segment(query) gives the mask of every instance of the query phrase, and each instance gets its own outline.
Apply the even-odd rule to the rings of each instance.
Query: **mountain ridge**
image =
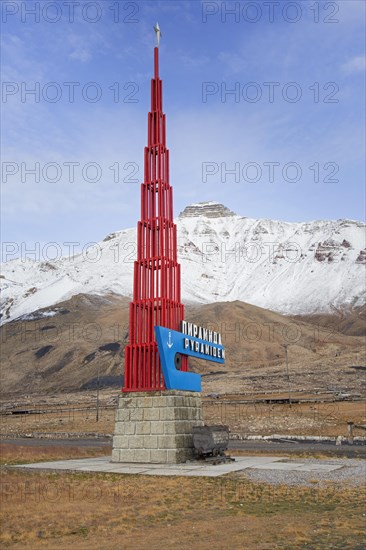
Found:
[[[189,205],[176,219],[178,234],[178,256],[182,271],[182,298],[185,303],[208,303],[237,300],[289,315],[305,315],[331,313],[333,308],[348,309],[363,307],[366,302],[366,294],[364,281],[366,258],[365,224],[352,220],[319,220],[312,222],[285,222],[268,219],[252,219],[238,215],[220,203],[211,201]],[[54,261],[43,258],[38,261],[20,258],[2,264],[1,292],[2,323],[54,305],[80,293],[102,295],[112,292],[129,298],[132,293],[133,265],[136,255],[136,229],[130,228],[111,233],[91,249],[71,257],[63,257]]]

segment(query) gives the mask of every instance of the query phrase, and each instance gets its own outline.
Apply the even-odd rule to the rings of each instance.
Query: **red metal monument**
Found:
[[[179,331],[180,321],[184,320],[184,307],[181,301],[181,285],[180,266],[177,260],[177,232],[173,217],[173,193],[169,178],[169,151],[166,146],[166,117],[162,110],[162,82],[159,76],[159,48],[160,30],[157,24],[155,28],[158,46],[154,48],[154,77],[151,81],[151,110],[148,115],[148,144],[144,151],[144,181],[141,185],[141,219],[137,227],[137,260],[134,265],[133,300],[130,305],[129,343],[125,350],[125,372],[123,392],[165,390],[165,385],[157,345],[154,334],[154,326],[158,325]],[[186,356],[182,356],[180,371],[187,371],[188,365]]]

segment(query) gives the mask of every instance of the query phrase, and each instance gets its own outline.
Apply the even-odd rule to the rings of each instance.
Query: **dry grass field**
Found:
[[[16,465],[28,463],[66,459],[72,459],[102,456],[107,454],[111,454],[111,448],[101,447],[96,445],[80,446],[53,445],[51,444],[43,447],[22,445],[17,445],[10,443],[0,442],[0,466]]]
[[[164,548],[171,550],[176,548],[205,550],[226,548],[255,550],[280,548],[290,550],[307,548],[323,550],[336,549],[364,549],[365,505],[365,487],[358,488],[343,486],[318,486],[308,487],[270,486],[228,476],[219,479],[201,478],[177,478],[74,473],[51,473],[16,471],[6,468],[2,470],[1,489],[1,515],[2,527],[0,540],[2,548],[31,549],[117,550],[135,548],[139,550]]]
[[[308,395],[309,402],[290,403],[272,403],[250,402],[250,400],[262,396],[238,395],[229,395],[214,399],[203,398],[204,419],[207,424],[227,424],[232,432],[247,435],[270,435],[275,434],[329,436],[348,436],[348,420],[356,424],[366,425],[366,400],[312,402],[311,399],[319,399],[319,395]],[[100,393],[100,401],[103,406],[99,411],[98,423],[96,419],[96,397],[94,392],[55,395],[51,398],[31,398],[18,405],[18,409],[27,409],[39,411],[35,414],[0,415],[0,435],[11,437],[15,435],[28,435],[44,433],[73,434],[112,434],[114,429],[114,415],[115,400],[119,393],[119,390],[105,390]],[[354,435],[364,436],[365,431],[355,430]],[[304,396],[292,394],[293,399]],[[278,394],[273,394],[274,399],[282,396]],[[282,397],[289,398],[286,392]],[[266,394],[267,399],[272,396]],[[329,395],[323,398],[330,399]]]
[[[207,402],[204,409],[208,424],[221,423],[227,424],[232,432],[247,435],[271,435],[276,434],[338,437],[348,435],[348,420],[356,424],[366,425],[366,404],[364,400],[352,402],[337,402],[281,404],[216,402]],[[359,430],[354,430],[354,435],[364,436],[366,432]]]
[[[158,477],[108,474],[50,473],[11,469],[8,465],[109,454],[109,449],[96,444],[86,446],[48,445],[44,447],[0,443],[1,491],[1,548],[27,549],[120,550],[198,549],[295,550],[364,549],[364,530],[366,521],[365,486],[318,484],[315,479],[312,486],[272,486],[232,474],[219,478]],[[347,435],[347,421],[366,425],[364,366],[364,319],[360,316],[352,320],[332,318],[310,319],[292,319],[246,304],[236,303],[187,308],[187,319],[223,332],[228,360],[225,366],[192,361],[192,368],[203,375],[203,393],[220,393],[219,399],[204,398],[205,423],[227,423],[232,432],[260,435],[281,434],[334,436]],[[37,410],[36,414],[0,414],[0,434],[4,437],[49,434],[90,437],[96,434],[112,434],[114,427],[114,409],[123,370],[123,349],[127,339],[127,300],[119,297],[99,297],[77,296],[59,306],[59,314],[47,319],[12,322],[2,328],[1,378],[4,382],[1,395],[2,412],[14,410]],[[99,418],[96,422],[96,382],[99,376],[101,385]],[[263,398],[278,397],[291,397],[292,403],[257,402]],[[288,344],[289,378],[287,378],[283,344]],[[351,394],[352,401],[339,400],[344,392]],[[297,403],[295,399],[308,397],[307,402]]]
[[[252,550],[273,549],[296,550],[307,548],[319,550],[338,549],[363,550],[366,517],[365,486],[361,487],[328,483],[319,485],[314,478],[311,486],[274,486],[241,478],[236,473],[219,479],[201,478],[176,478],[103,474],[33,472],[9,469],[9,465],[52,460],[101,456],[110,453],[110,448],[94,445],[74,447],[53,444],[42,447],[0,443],[0,484],[1,531],[0,542],[1,548],[40,550],[56,550],[60,548],[78,550],[121,550],[133,548],[140,550],[160,550],[162,545],[168,550],[176,549],[219,550],[224,548]],[[94,414],[80,422],[75,418],[62,426],[62,430],[113,429],[113,411],[106,411],[106,418],[103,411],[100,422],[96,423]],[[359,413],[354,403],[339,403],[345,415]],[[44,415],[40,415],[42,422],[31,427],[44,431],[53,429],[53,419],[44,424]],[[225,412],[235,422],[237,412],[235,408]],[[244,451],[234,451],[230,454],[244,455]],[[215,412],[211,411],[211,421],[216,421]],[[32,419],[31,415],[23,418],[27,423]],[[60,429],[60,425],[56,423],[55,430]]]

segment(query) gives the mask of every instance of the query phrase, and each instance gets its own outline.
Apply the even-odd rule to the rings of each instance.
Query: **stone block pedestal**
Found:
[[[152,463],[163,464],[180,463],[193,458],[192,427],[203,425],[201,394],[194,392],[170,390],[151,392],[136,392],[122,393],[119,397],[116,413],[115,430],[113,440],[112,462],[125,463]]]

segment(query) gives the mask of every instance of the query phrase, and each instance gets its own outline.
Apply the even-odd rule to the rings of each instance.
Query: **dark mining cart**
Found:
[[[228,447],[229,439],[229,430],[228,426],[218,425],[214,425],[212,426],[199,426],[193,427],[192,434],[195,454],[197,459],[203,459],[207,462],[215,464],[234,461],[235,459],[225,454]]]

